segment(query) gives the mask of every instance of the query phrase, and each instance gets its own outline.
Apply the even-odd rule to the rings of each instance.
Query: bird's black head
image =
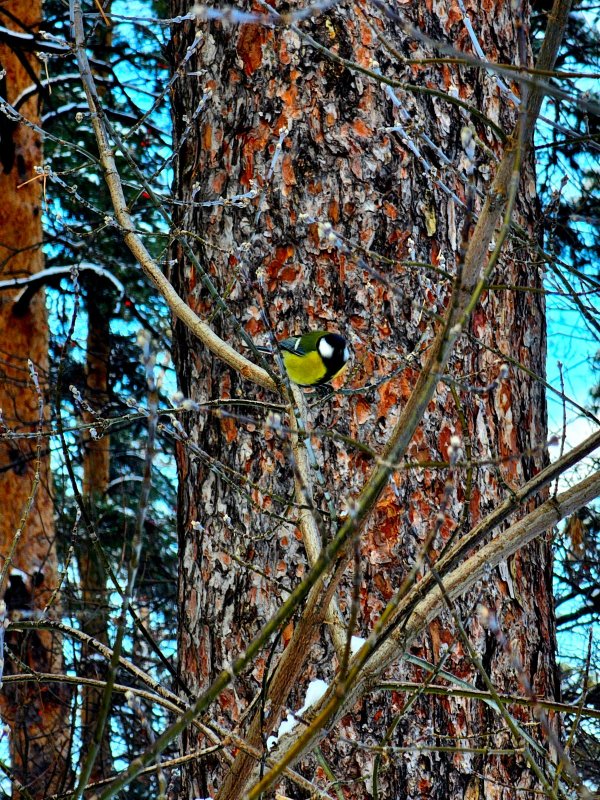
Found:
[[[330,380],[341,371],[350,357],[350,351],[349,346],[345,338],[338,334],[329,332],[320,338],[317,347],[319,353],[324,363],[327,367],[327,375],[323,382]]]

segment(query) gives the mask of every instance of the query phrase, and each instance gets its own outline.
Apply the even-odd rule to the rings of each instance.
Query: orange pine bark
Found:
[[[39,398],[29,373],[28,359],[34,364],[44,402],[43,424],[48,420],[48,327],[44,291],[38,292],[22,314],[15,311],[17,291],[4,291],[0,297],[0,403],[6,428],[16,435],[0,439],[0,564],[8,573],[1,589],[9,614],[27,618],[43,610],[51,618],[60,614],[56,597],[51,607],[46,608],[58,583],[52,486],[47,438],[41,439],[41,460],[37,463],[35,433],[40,425]],[[69,782],[67,765],[69,696],[60,685],[32,682],[6,685],[0,699],[1,716],[10,727],[10,745],[15,797],[19,796],[18,783],[25,787],[31,797],[42,798],[65,787]],[[43,184],[35,170],[43,164],[42,139],[40,133],[22,124],[10,125],[3,119],[0,183],[0,279],[23,277],[38,271],[43,267],[42,238]],[[34,672],[61,672],[62,663],[61,640],[48,630],[6,635],[9,648]],[[18,54],[0,45],[0,64],[6,71],[4,84],[7,101],[11,102],[33,82],[23,62],[39,77],[39,62],[34,55]],[[14,19],[2,22],[17,30],[37,31],[41,17],[41,2],[20,2],[6,3]],[[40,98],[37,94],[19,109],[27,120],[40,125]],[[5,672],[25,672],[6,657]],[[32,493],[33,501],[29,513],[25,513]]]
[[[175,192],[180,202],[176,228],[203,236],[202,265],[226,298],[231,315],[256,338],[269,341],[264,316],[278,337],[323,327],[342,332],[354,343],[354,364],[344,380],[355,392],[315,400],[310,422],[317,428],[352,437],[381,455],[412,392],[452,293],[452,277],[460,271],[465,198],[463,129],[472,124],[488,149],[474,173],[477,216],[495,170],[505,148],[494,130],[429,91],[460,97],[510,133],[518,115],[484,72],[428,63],[429,49],[372,6],[358,3],[329,9],[299,27],[336,55],[398,81],[393,103],[385,85],[328,57],[285,25],[255,36],[253,27],[198,22],[174,27],[174,51],[180,59],[200,29],[201,37],[189,70],[203,79],[175,83],[173,120],[179,156]],[[355,634],[367,635],[409,571],[431,531],[437,532],[428,553],[433,563],[453,535],[465,533],[513,489],[538,472],[545,462],[546,418],[544,388],[531,374],[545,374],[543,274],[535,254],[537,215],[533,159],[526,158],[514,216],[530,238],[508,240],[494,276],[503,285],[530,285],[532,293],[491,291],[483,295],[450,360],[447,382],[440,382],[405,455],[409,463],[395,472],[361,535]],[[285,432],[269,430],[260,417],[250,426],[240,411],[240,420],[200,414],[186,419],[191,441],[226,466],[221,470],[183,445],[178,448],[180,480],[180,670],[192,692],[200,692],[245,648],[308,569],[293,493],[293,472]],[[523,759],[449,754],[381,758],[368,747],[382,743],[411,748],[453,740],[505,744],[492,713],[480,704],[419,697],[402,717],[407,698],[395,699],[373,691],[325,737],[321,747],[346,798],[369,798],[376,770],[380,798],[464,797],[509,798],[505,785],[536,789],[536,776]],[[515,689],[516,678],[509,654],[490,640],[473,611],[478,599],[497,612],[538,693],[550,697],[557,691],[549,543],[539,539],[492,574],[486,584],[456,605],[486,669],[500,690]],[[175,352],[182,392],[200,403],[235,397],[268,399],[222,365],[177,322],[174,327]],[[215,702],[212,714],[221,725],[247,737],[265,758],[271,707],[244,715],[282,653],[281,640]],[[339,516],[351,508],[374,464],[364,451],[315,432],[312,443]],[[241,798],[255,761],[236,749],[234,766],[200,759],[184,767],[184,797]],[[523,20],[509,3],[481,5],[469,0],[466,8],[490,59],[513,63]],[[481,676],[465,652],[452,616],[445,612],[410,650],[476,685]],[[395,4],[394,9],[424,33],[470,52],[468,34],[458,9],[428,2]],[[290,681],[288,705],[298,708],[311,677],[334,678],[338,664],[326,625],[317,628]],[[183,248],[177,245],[172,278],[182,297],[200,313],[212,318],[227,341],[240,341],[227,314],[215,315],[211,297],[199,287]],[[233,196],[255,186],[262,192],[254,208],[229,211],[227,205],[202,206],[199,201]],[[455,436],[467,457],[482,465],[450,474],[432,465],[446,460]],[[423,681],[428,675],[400,657],[389,671],[397,678]],[[349,620],[354,588],[350,569],[337,595],[341,614]],[[319,487],[314,496],[326,542],[336,533]],[[330,777],[307,758],[301,770],[328,792]],[[213,91],[197,128],[187,124],[206,89]],[[493,390],[473,391],[496,383],[508,357],[522,363]],[[205,743],[191,730],[182,738],[185,753]],[[185,14],[184,2],[171,0],[172,16]]]

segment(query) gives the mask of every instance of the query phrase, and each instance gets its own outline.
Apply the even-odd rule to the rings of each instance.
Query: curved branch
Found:
[[[65,266],[63,267],[54,267],[42,270],[32,275],[21,278],[17,277],[9,280],[0,281],[0,292],[7,291],[23,286],[23,291],[14,298],[13,314],[18,317],[24,316],[27,312],[32,299],[41,288],[46,285],[55,285],[63,278],[70,276],[75,267]],[[76,266],[77,272],[92,272],[113,285],[119,294],[119,299],[123,298],[125,291],[123,284],[110,272],[101,266],[87,262]]]
[[[92,115],[92,123],[98,144],[100,160],[115,212],[125,242],[149,279],[162,296],[173,314],[216,356],[247,379],[262,387],[276,391],[276,384],[266,371],[251,362],[218,336],[209,325],[200,318],[177,293],[147,249],[137,233],[126,202],[122,184],[106,128],[103,111],[98,101],[94,80],[85,48],[82,13],[80,0],[73,0],[71,5],[75,38],[75,51],[87,99]]]

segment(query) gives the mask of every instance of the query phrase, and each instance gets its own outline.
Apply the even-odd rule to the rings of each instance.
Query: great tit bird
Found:
[[[350,357],[350,350],[347,342],[341,335],[321,330],[315,330],[299,336],[295,336],[279,341],[278,344],[286,371],[291,381],[301,386],[315,386],[327,383],[341,373]],[[270,348],[261,347],[257,348],[264,352],[272,352]]]

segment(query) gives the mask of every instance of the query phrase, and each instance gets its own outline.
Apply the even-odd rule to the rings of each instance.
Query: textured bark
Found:
[[[35,438],[19,438],[37,431],[39,424],[38,398],[29,374],[28,358],[34,363],[44,395],[48,392],[48,331],[44,292],[38,291],[23,315],[15,313],[14,300],[17,292],[3,292],[0,298],[0,403],[6,427],[18,435],[0,440],[0,552],[4,568],[18,530],[21,534],[8,568],[7,580],[1,589],[10,614],[27,616],[45,609],[58,583],[52,492],[47,439],[43,439],[40,479],[29,514],[25,513],[36,480]],[[16,684],[4,689],[0,699],[1,716],[11,729],[10,745],[15,797],[20,796],[17,783],[22,784],[33,798],[45,797],[68,786],[69,694],[60,684],[46,685],[33,682]],[[14,126],[3,118],[0,187],[0,259],[2,280],[38,272],[43,264],[41,211],[42,185],[33,168],[42,166],[42,143],[39,134],[24,125]],[[61,639],[47,630],[6,636],[8,647],[34,672],[62,672]],[[32,73],[39,75],[39,61],[33,56],[19,56],[2,45],[0,49],[0,66],[6,70],[2,91],[10,103],[33,82],[22,61],[26,61]],[[38,29],[41,15],[40,2],[12,2],[4,5],[14,19],[3,17],[3,24],[21,31]],[[41,99],[36,96],[21,107],[24,116],[39,125]],[[6,673],[24,671],[10,656],[5,661]],[[51,617],[59,614],[56,597],[47,612]]]
[[[177,226],[202,236],[201,262],[251,336],[263,333],[262,307],[279,337],[317,327],[338,330],[353,340],[356,365],[346,385],[372,388],[347,396],[337,395],[312,410],[312,425],[351,435],[380,453],[417,377],[422,354],[408,367],[404,359],[422,342],[430,342],[436,327],[430,315],[443,313],[452,287],[433,272],[398,262],[426,261],[456,272],[464,213],[433,180],[410,149],[384,128],[402,121],[381,84],[326,59],[291,30],[201,23],[175,27],[173,43],[178,61],[198,31],[203,40],[188,69],[196,74],[177,81],[174,99],[175,138],[181,141],[175,191],[185,205]],[[358,635],[367,633],[408,570],[447,499],[446,474],[426,465],[447,458],[451,436],[457,432],[472,459],[509,459],[458,473],[431,556],[435,558],[454,531],[464,532],[543,465],[546,422],[543,386],[515,367],[493,392],[474,393],[467,384],[483,387],[497,379],[504,354],[543,376],[545,355],[544,296],[534,292],[501,290],[485,292],[447,369],[458,385],[441,384],[406,456],[424,467],[396,472],[361,540],[362,570]],[[180,668],[188,686],[198,692],[242,650],[308,568],[293,506],[293,477],[284,436],[240,420],[200,414],[187,421],[191,441],[226,466],[218,470],[180,446]],[[537,693],[553,698],[556,692],[550,551],[546,542],[536,542],[501,568],[459,605],[468,634],[500,691],[515,691],[516,677],[508,655],[482,627],[472,610],[477,599],[496,612]],[[401,65],[378,44],[373,28],[384,34],[405,57],[419,59],[431,54],[368,7],[361,4],[332,10],[301,27],[324,45],[369,69],[376,59],[383,74],[418,85],[453,91],[510,133],[517,117],[513,105],[502,99],[491,75],[450,65]],[[534,777],[522,759],[438,753],[388,761],[379,774],[379,797],[514,797],[514,787],[534,788]],[[394,729],[390,745],[443,744],[447,737],[481,745],[506,746],[511,739],[488,707],[468,700],[421,698]],[[175,327],[176,358],[183,393],[198,401],[259,395],[207,353],[178,323]],[[468,119],[442,98],[396,91],[410,117],[460,169],[466,167],[460,133]],[[368,457],[338,441],[316,436],[313,443],[338,510],[358,493],[372,466]],[[485,54],[492,60],[515,63],[518,22],[509,3],[467,4]],[[370,695],[340,726],[345,739],[377,744],[406,701],[403,696]],[[369,797],[375,754],[337,743],[338,727],[322,746],[350,798]],[[435,662],[450,648],[444,668],[481,687],[481,679],[458,642],[451,615],[442,616],[412,651]],[[471,52],[458,7],[431,2],[400,6],[422,31]],[[509,241],[494,275],[494,284],[540,287],[543,275],[531,242]],[[214,717],[235,729],[245,708],[259,690],[270,656],[264,652],[247,675],[221,696]],[[225,767],[204,761],[186,767],[183,796],[235,796],[235,780],[224,786]],[[326,629],[313,647],[288,704],[297,708],[309,678],[332,678],[335,662]],[[181,250],[176,250],[175,285],[191,307],[202,315],[213,313],[211,301]],[[533,164],[529,158],[522,173],[516,217],[535,243],[537,218]],[[256,207],[194,206],[193,202],[246,193],[254,184],[266,193],[257,225]],[[420,142],[424,156],[438,167],[440,179],[463,199],[466,191],[458,176]],[[494,170],[493,163],[476,173],[476,213]],[[398,679],[423,680],[426,675],[401,662],[389,673]],[[499,156],[503,149],[489,128],[476,123],[477,134]],[[328,222],[354,245],[336,248],[320,224]],[[280,133],[287,127],[281,158],[269,183],[265,184]],[[183,136],[203,93],[213,93],[197,124]],[[213,323],[226,340],[236,342],[231,323],[220,313]],[[337,596],[343,614],[349,615],[351,575]],[[320,768],[307,759],[306,775],[327,782]],[[292,634],[291,623],[274,647],[275,658]],[[385,277],[380,281],[363,269],[359,257]],[[389,263],[358,252],[359,245],[381,254]],[[172,0],[172,16],[186,13],[186,4]],[[184,751],[199,744],[192,735],[184,738]]]

